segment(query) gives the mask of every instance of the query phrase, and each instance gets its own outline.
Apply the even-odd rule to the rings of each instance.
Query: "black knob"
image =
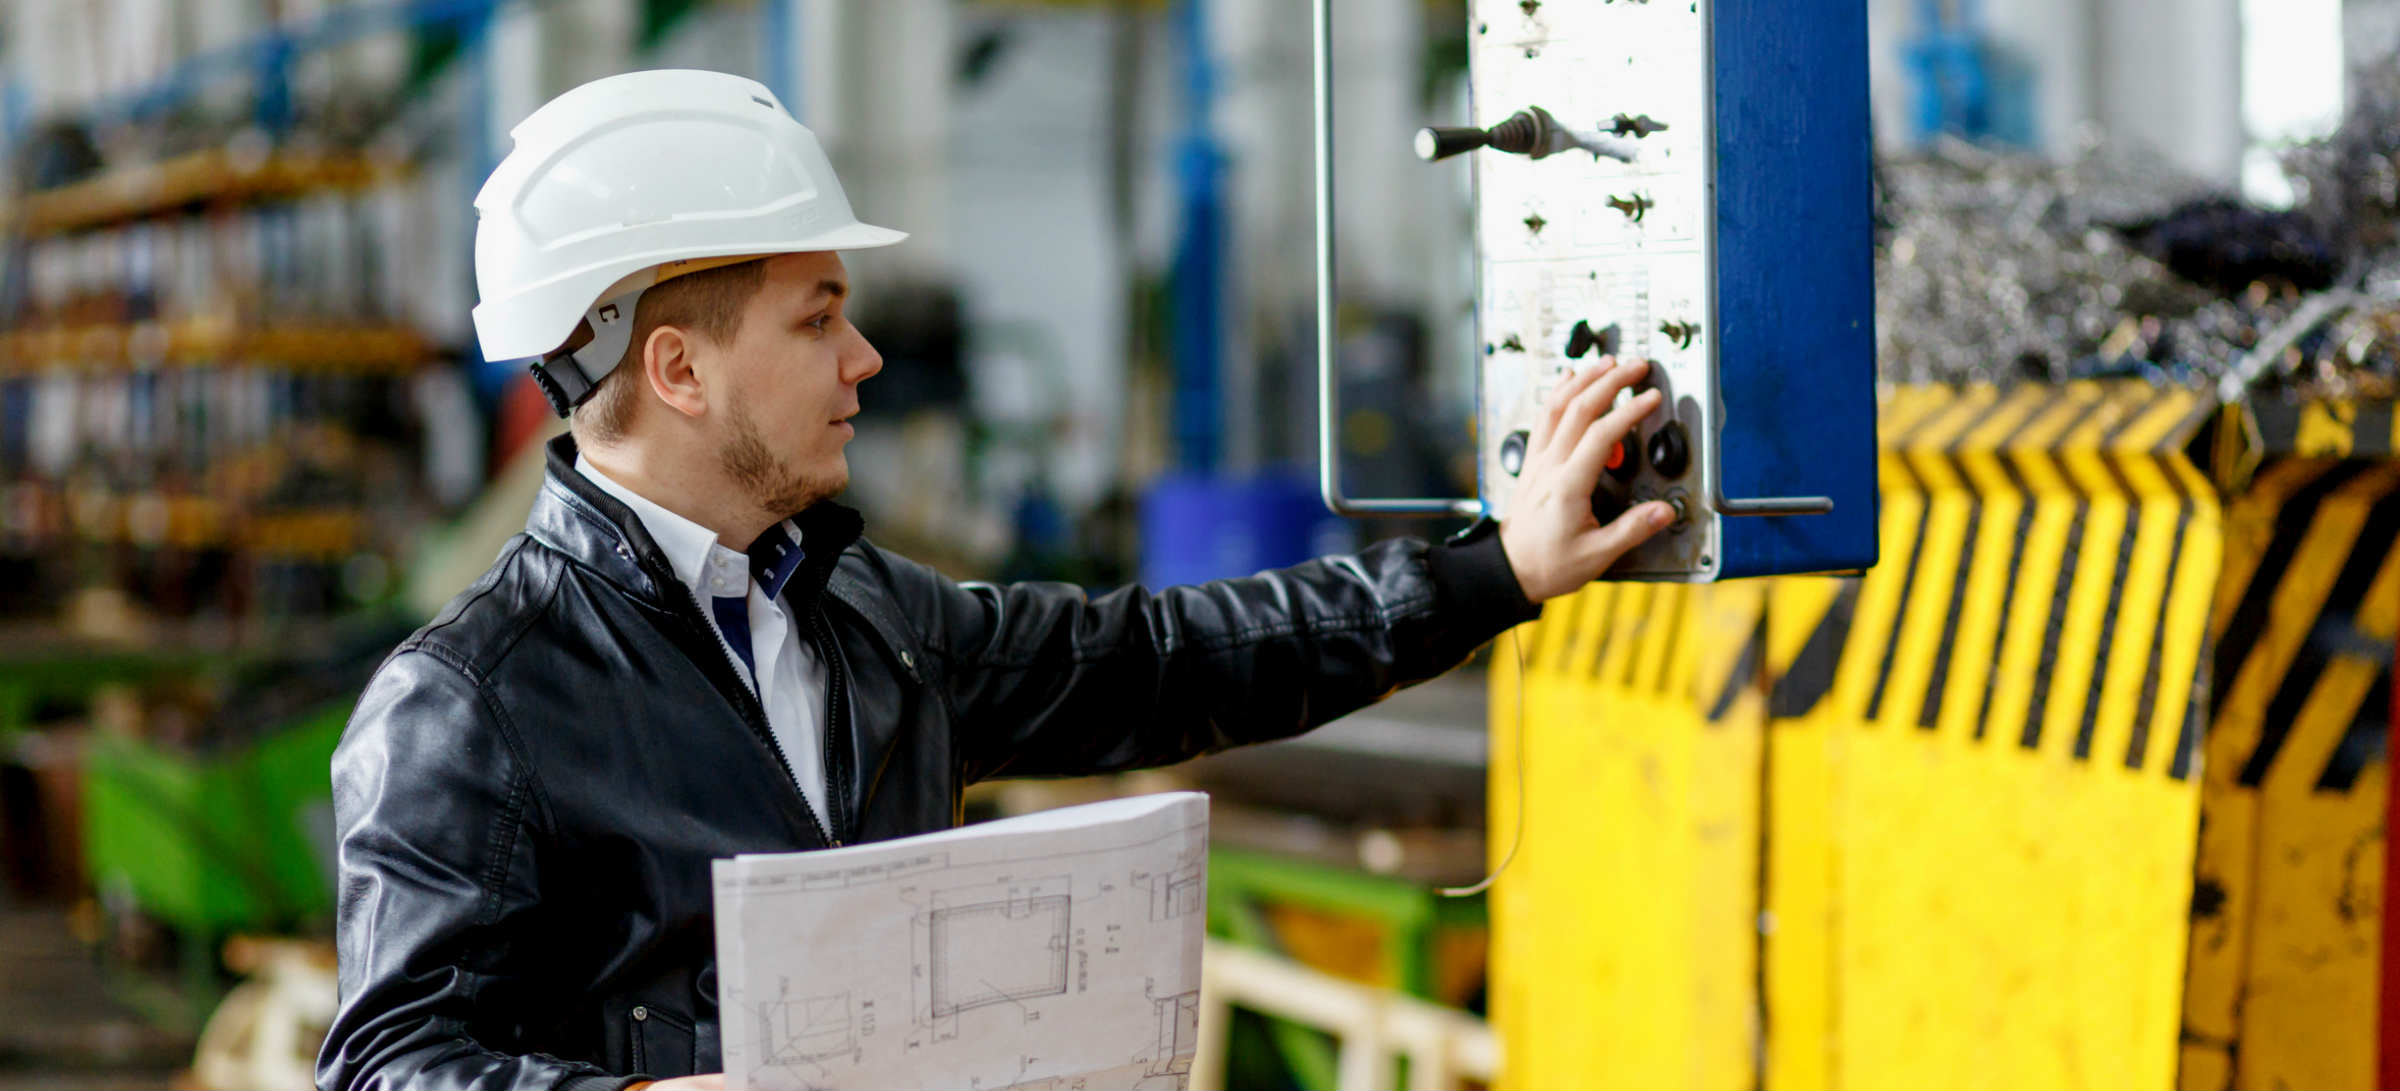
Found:
[[[1579,321],[1571,331],[1565,355],[1572,359],[1580,359],[1588,353],[1596,349],[1604,356],[1612,356],[1618,352],[1621,340],[1621,327],[1614,323],[1601,330],[1595,332],[1587,321]]]
[[[1426,161],[1437,161],[1483,147],[1516,154],[1532,154],[1538,149],[1545,131],[1545,123],[1530,111],[1520,111],[1488,130],[1472,127],[1428,127],[1420,130],[1415,139],[1415,152]]]
[[[1415,152],[1426,161],[1438,161],[1486,146],[1490,143],[1489,134],[1483,129],[1472,127],[1427,127],[1420,130],[1415,139]]]
[[[1518,476],[1522,470],[1529,443],[1529,432],[1520,430],[1512,433],[1503,440],[1499,450],[1499,464],[1504,473],[1512,477]]]
[[[1651,436],[1648,446],[1649,462],[1661,477],[1671,480],[1681,477],[1690,467],[1689,439],[1683,426],[1679,422],[1671,421],[1662,426]]]

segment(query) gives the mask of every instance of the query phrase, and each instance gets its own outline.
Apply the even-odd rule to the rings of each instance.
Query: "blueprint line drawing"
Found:
[[[1067,991],[1072,913],[1071,880],[1059,875],[995,891],[988,887],[937,893],[928,912],[929,1014],[935,1021],[987,1005],[1061,995]]]
[[[1202,910],[1204,885],[1200,866],[1195,865],[1170,872],[1149,875],[1150,899],[1150,919],[1154,922],[1173,920]]]
[[[1152,1060],[1145,1074],[1150,1077],[1189,1076],[1198,1041],[1198,1024],[1199,990],[1193,990],[1158,998],[1153,1001],[1158,1023],[1158,1039]]]
[[[850,1053],[858,1048],[848,992],[788,1001],[768,1001],[759,1005],[760,1039],[763,1064],[788,1065],[805,1063]]]
[[[806,852],[750,855],[713,862],[722,1044],[728,1084],[773,1091],[844,1087],[1003,1089],[1180,1088],[1189,1082],[1197,1029],[1208,826],[1205,796],[1171,793],[1083,805],[901,839]]]

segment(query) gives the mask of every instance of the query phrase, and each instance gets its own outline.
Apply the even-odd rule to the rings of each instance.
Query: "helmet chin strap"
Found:
[[[565,349],[530,363],[530,369],[545,398],[561,418],[568,416],[573,409],[589,399],[603,379],[623,360],[633,333],[637,303],[645,289],[638,288],[594,305],[587,313]]]

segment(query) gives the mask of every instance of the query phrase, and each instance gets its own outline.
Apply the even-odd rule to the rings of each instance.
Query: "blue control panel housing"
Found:
[[[1722,578],[1867,569],[1878,560],[1878,504],[1872,182],[1866,10],[1864,0],[1713,0],[1715,266],[1722,485],[1727,497],[1828,496],[1835,502],[1828,515],[1724,519]]]
[[[1627,556],[1607,578],[1682,582],[1869,569],[1878,559],[1878,515],[1871,140],[1865,0],[1475,0],[1472,6],[1473,126],[1486,130],[1535,113],[1558,133],[1541,154],[1511,154],[1497,143],[1475,153],[1481,359],[1478,455],[1485,508],[1504,515],[1535,412],[1556,384],[1607,354],[1648,358],[1668,408],[1636,433],[1594,503],[1604,518],[1637,502],[1666,500],[1685,515],[1675,526]]]

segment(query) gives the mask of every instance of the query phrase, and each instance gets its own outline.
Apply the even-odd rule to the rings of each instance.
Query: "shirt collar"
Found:
[[[723,564],[730,572],[747,576],[753,571],[751,558],[722,544],[714,531],[657,504],[620,484],[578,453],[574,469],[632,510],[666,557],[676,576],[702,599],[729,592],[710,579],[711,561]],[[801,541],[801,530],[788,519],[779,524],[795,545]],[[782,588],[778,586],[769,590],[769,599],[775,598]],[[784,566],[783,573],[787,580],[792,566]]]

